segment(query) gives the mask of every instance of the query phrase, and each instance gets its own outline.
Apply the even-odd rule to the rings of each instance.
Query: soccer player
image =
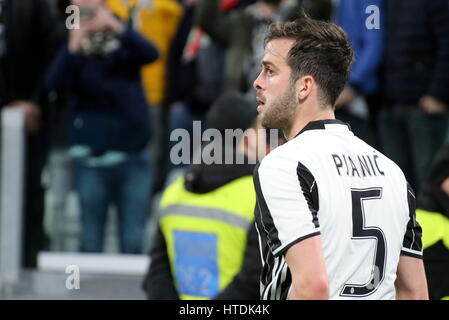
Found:
[[[254,178],[257,195],[255,215],[264,267],[261,276],[261,299],[428,299],[427,286],[422,259],[421,228],[415,218],[415,197],[400,168],[392,161],[354,135],[346,124],[334,119],[334,105],[347,80],[353,58],[353,52],[342,29],[333,24],[307,19],[275,24],[269,27],[265,40],[265,52],[262,62],[263,69],[254,83],[263,126],[282,129],[288,142],[268,155],[256,169]]]

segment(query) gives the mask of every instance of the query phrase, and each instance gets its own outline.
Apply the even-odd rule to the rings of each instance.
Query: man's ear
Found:
[[[305,100],[310,94],[315,84],[315,82],[312,76],[307,75],[298,79],[296,83],[296,89],[298,100],[301,101]]]

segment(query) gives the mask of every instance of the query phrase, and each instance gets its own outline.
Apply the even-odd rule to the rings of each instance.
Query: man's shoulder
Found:
[[[293,139],[276,148],[269,153],[261,162],[257,169],[258,172],[265,172],[275,170],[278,172],[296,170],[299,162],[304,163],[311,162],[308,160],[314,158],[313,152],[315,151],[306,144],[300,143],[295,139]]]
[[[392,177],[394,182],[398,183],[400,182],[406,184],[406,179],[404,174],[402,170],[395,162],[385,155],[380,151],[374,147],[357,137],[356,138],[358,142],[356,146],[354,146],[354,155],[358,161],[360,156],[362,161],[368,163],[371,169],[371,160],[374,167],[372,167],[373,171],[377,171],[381,172],[381,176],[385,176],[388,172],[388,176]]]
[[[326,130],[308,130],[301,133],[294,138],[289,141],[289,146],[287,146],[293,150],[301,151],[301,155],[304,150],[314,154],[318,154],[325,153],[327,150],[329,145],[334,145],[332,138],[335,134]]]
[[[267,155],[265,156],[261,162],[259,167],[276,165],[280,162],[291,160],[293,155],[291,153],[291,141],[288,141],[282,145],[278,146]]]
[[[380,151],[373,147],[363,142],[364,143],[370,148],[372,149],[373,153],[377,156],[385,163],[389,166],[390,170],[396,172],[401,175],[405,178],[404,174],[402,170],[395,162]]]

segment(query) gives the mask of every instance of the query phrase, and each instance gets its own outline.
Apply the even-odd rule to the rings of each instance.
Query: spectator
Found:
[[[301,15],[300,4],[312,18],[329,20],[331,13],[331,0],[298,1],[294,0],[259,0],[252,5],[224,16],[219,9],[218,0],[199,0],[197,9],[196,22],[212,39],[227,49],[223,84],[225,92],[232,91],[247,92],[250,97],[255,97],[252,85],[260,70],[260,59],[263,55],[263,45],[264,33],[267,27],[271,22],[278,21],[293,20]]]
[[[209,1],[195,0],[185,0],[185,14],[172,47],[170,63],[169,93],[168,97],[170,106],[169,125],[170,130],[180,127],[192,131],[192,121],[202,121],[212,102],[223,92],[235,91],[246,92],[249,99],[254,99],[255,94],[252,87],[252,83],[260,69],[259,61],[263,47],[263,32],[270,22],[276,20],[293,19],[301,14],[299,3],[310,13],[321,18],[329,18],[331,10],[330,0],[299,1],[295,0],[213,0]]]
[[[175,0],[158,0],[144,1],[132,0],[128,1],[116,0],[106,0],[106,4],[110,7],[112,11],[118,15],[124,20],[130,21],[143,36],[150,41],[157,47],[159,54],[158,60],[153,63],[142,68],[142,81],[146,97],[151,106],[151,112],[153,120],[153,138],[149,148],[152,152],[154,162],[158,169],[155,173],[154,180],[154,192],[159,191],[162,187],[166,169],[166,141],[167,119],[168,108],[166,105],[166,96],[168,84],[167,79],[171,77],[170,70],[167,70],[167,64],[169,57],[169,50],[175,36],[183,11],[179,1]]]
[[[200,164],[188,166],[184,176],[179,178],[165,190],[161,202],[161,211],[158,231],[150,253],[151,265],[144,281],[143,286],[149,299],[259,299],[259,277],[261,264],[253,213],[255,205],[255,193],[252,181],[252,175],[255,165],[249,164],[248,155],[255,154],[247,151],[252,147],[244,149],[245,164]],[[208,113],[207,119],[209,127],[218,129],[223,133],[225,129],[246,129],[254,124],[257,114],[255,107],[242,98],[240,94],[231,93],[219,98]],[[234,146],[224,144],[223,150],[237,150]],[[254,144],[254,136],[247,141]],[[211,141],[216,144],[221,142]]]
[[[35,267],[37,254],[41,250],[47,248],[48,240],[43,228],[44,206],[44,190],[41,183],[41,175],[47,156],[49,144],[49,129],[50,125],[46,95],[43,89],[43,75],[54,52],[56,41],[56,16],[54,8],[48,0],[23,0],[19,1],[7,0],[0,0],[0,107],[20,108],[25,112],[26,141],[25,175],[24,222],[24,243],[23,266],[28,267]]]
[[[58,19],[58,24],[57,28],[58,38],[66,40],[66,39],[68,35],[68,30],[66,25],[67,19],[69,17],[68,13],[66,13],[68,7],[72,4],[72,0],[51,0],[56,3],[56,8]]]
[[[345,122],[349,123],[355,134],[366,142],[374,146],[375,145],[374,124],[371,120],[380,108],[378,98],[380,83],[380,67],[383,60],[384,49],[383,0],[361,0],[357,1],[347,0],[340,0],[337,11],[337,24],[341,26],[348,35],[349,40],[354,51],[356,58],[353,64],[352,69],[348,83],[337,101],[337,109],[336,116]],[[370,16],[365,10],[371,6],[376,6],[379,10],[377,17],[379,18],[378,25],[368,29],[366,23]]]
[[[225,50],[214,41],[198,27],[194,25],[194,13],[196,8],[197,0],[185,0],[184,5],[184,15],[175,38],[171,47],[168,68],[168,89],[167,104],[169,108],[169,132],[177,128],[184,128],[191,133],[193,121],[203,121],[207,112],[211,105],[219,96],[222,90],[223,69]],[[228,15],[232,10],[246,6],[248,1],[235,1],[221,0],[220,9],[224,15]],[[169,143],[169,148],[173,145]],[[169,169],[173,166],[169,164]]]
[[[171,48],[169,64],[169,88],[168,103],[178,104],[181,102],[187,104],[190,113],[199,117],[204,117],[210,106],[218,97],[222,90],[223,66],[225,62],[224,57],[225,50],[208,36],[202,29],[194,25],[194,16],[197,0],[184,0],[185,7],[184,15]],[[252,0],[221,0],[219,8],[222,15],[227,16],[236,10],[239,10],[255,2]]]
[[[51,150],[49,158],[49,167],[53,167],[52,158],[55,150],[61,150],[67,148],[67,132],[66,128],[67,126],[68,108],[66,107],[69,96],[59,92],[59,94],[53,91],[49,93],[51,110],[51,118],[54,124],[51,134]],[[69,16],[66,12],[67,8],[71,5],[72,1],[70,0],[52,0],[56,2],[57,8],[58,23],[57,28],[58,47],[67,41],[69,34],[69,30],[67,27],[67,20]],[[67,158],[66,151],[63,156]],[[60,169],[67,171],[67,167],[66,168]],[[53,186],[51,184],[50,190]]]
[[[49,88],[58,91],[69,91],[71,95],[70,107],[72,111],[69,132],[69,138],[72,145],[69,153],[77,159],[75,179],[76,188],[80,201],[82,230],[81,243],[81,250],[87,252],[102,252],[105,223],[109,204],[114,203],[118,210],[120,248],[122,253],[138,253],[142,251],[144,229],[147,215],[149,211],[149,198],[152,182],[147,145],[150,139],[150,122],[149,111],[140,80],[140,70],[142,66],[157,59],[158,55],[156,48],[137,33],[127,27],[110,13],[100,0],[78,0],[74,3],[80,6],[81,16],[81,29],[71,29],[68,42],[61,47],[47,75],[47,84]]]
[[[171,132],[179,127],[185,129],[192,133],[194,121],[203,121],[208,110],[221,93],[225,50],[194,24],[194,13],[196,8],[197,0],[183,0],[184,13],[175,37],[171,45],[167,69],[168,78],[167,83],[166,108],[163,109],[164,119],[168,120],[166,127],[162,154],[164,157],[160,159],[159,168],[159,174],[154,191],[162,191],[167,173],[177,168],[181,168],[183,164],[175,165],[168,160],[169,149],[174,145],[171,141],[166,143]],[[238,10],[254,2],[256,0],[220,0],[220,9],[225,16],[234,10]],[[204,125],[201,129],[206,129]]]
[[[447,275],[449,268],[449,145],[445,145],[438,153],[430,171],[429,176],[421,188],[421,192],[418,197],[416,216],[423,230],[423,237],[424,259],[430,299],[449,299],[449,278]]]
[[[166,73],[166,67],[169,49],[174,37],[183,12],[181,6],[177,0],[163,0],[141,1],[133,0],[129,1],[113,0],[104,0],[110,9],[124,20],[129,20],[142,35],[157,47],[159,54],[159,58],[154,63],[144,66],[142,70],[142,81],[147,100],[152,106],[158,106],[162,105],[165,99],[167,74]]]
[[[449,101],[449,52],[449,5],[447,0],[436,0],[432,1],[418,0],[388,0],[386,4],[386,59],[384,89],[387,101],[387,107],[379,115],[380,140],[384,153],[401,167],[415,190],[419,190],[419,186],[425,179],[431,162],[436,152],[443,144],[448,123],[447,108]]]

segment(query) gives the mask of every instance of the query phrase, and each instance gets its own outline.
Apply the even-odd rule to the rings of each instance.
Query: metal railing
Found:
[[[7,296],[11,294],[19,279],[21,266],[22,240],[22,216],[24,181],[24,159],[25,145],[24,112],[19,108],[3,108],[1,112],[1,147],[0,154],[1,158],[0,179],[1,194],[0,201],[0,292]]]
[[[40,252],[38,259],[38,267],[35,271],[22,269],[24,204],[25,176],[26,137],[25,128],[25,116],[22,108],[2,108],[0,115],[0,237],[0,299],[13,298],[27,291],[28,297],[40,297],[46,289],[53,288],[54,296],[59,298],[84,297],[95,297],[101,299],[104,292],[103,288],[97,288],[98,294],[94,294],[86,289],[76,295],[65,287],[66,267],[74,264],[79,268],[82,280],[88,288],[89,280],[98,281],[109,275],[107,283],[115,279],[126,282],[135,287],[135,298],[144,298],[140,288],[140,282],[150,262],[148,255],[93,254],[61,252]],[[59,233],[65,217],[64,208],[57,203],[55,214],[58,220],[53,227]],[[61,245],[64,234],[58,233],[58,238]],[[61,181],[51,181],[60,187]],[[108,298],[115,298],[113,294],[109,294]],[[56,250],[64,249],[62,246]]]

